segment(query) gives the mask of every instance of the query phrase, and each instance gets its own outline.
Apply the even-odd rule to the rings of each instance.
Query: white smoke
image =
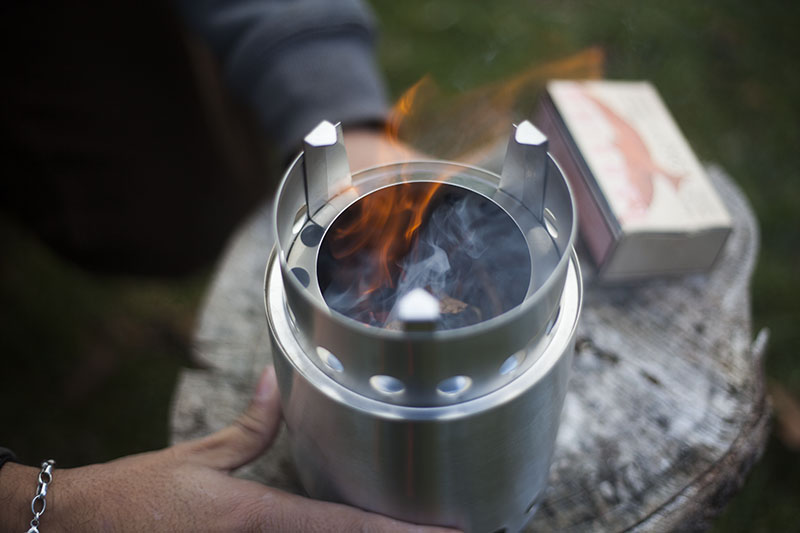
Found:
[[[365,269],[376,268],[378,264],[367,250],[357,260],[349,264],[333,263],[333,268],[346,268],[351,271],[332,276],[337,280],[324,290],[324,299],[331,308],[365,323],[381,327],[397,323],[397,304],[402,297],[417,288],[426,290],[439,300],[448,299],[459,302],[459,308],[467,311],[442,314],[440,330],[466,326],[502,313],[521,302],[528,288],[531,267],[528,249],[522,234],[508,215],[492,202],[477,194],[464,194],[462,189],[448,187],[441,199],[433,208],[420,229],[410,250],[397,264],[399,272],[396,287],[365,294]]]

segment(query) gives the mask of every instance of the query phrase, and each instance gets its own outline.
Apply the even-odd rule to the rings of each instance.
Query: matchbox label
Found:
[[[711,226],[728,226],[731,220],[708,180],[703,169],[654,88],[647,82],[596,82],[555,81],[548,84],[548,91],[569,132],[617,219],[625,231],[692,232]]]

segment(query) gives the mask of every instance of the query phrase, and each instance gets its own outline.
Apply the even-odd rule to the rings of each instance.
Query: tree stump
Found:
[[[587,284],[570,386],[565,403],[547,494],[527,531],[703,531],[742,483],[745,475],[761,454],[767,435],[769,412],[761,364],[767,335],[763,332],[752,341],[749,286],[758,247],[758,228],[744,195],[720,169],[711,165],[707,170],[734,219],[734,230],[711,274],[651,281],[631,287],[601,288]],[[246,405],[261,369],[272,360],[263,304],[263,276],[272,245],[268,206],[264,206],[233,238],[217,270],[200,317],[194,340],[195,355],[202,369],[184,369],[178,381],[170,418],[174,442],[206,435],[229,424]],[[300,494],[284,431],[268,454],[236,474]]]

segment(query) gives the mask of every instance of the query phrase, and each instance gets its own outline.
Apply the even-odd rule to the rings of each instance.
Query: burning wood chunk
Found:
[[[481,310],[477,307],[444,294],[440,299],[440,310],[442,314],[440,322],[443,329],[449,329],[471,325],[483,321],[483,315]]]
[[[477,323],[483,320],[482,314],[479,308],[447,295],[444,295],[439,298],[439,303],[441,316],[439,321],[440,325],[440,329],[448,329],[465,326]],[[399,320],[392,320],[383,327],[392,330],[400,331],[404,330],[403,322]]]
[[[440,312],[443,314],[455,314],[459,313],[463,311],[468,307],[467,303],[445,295],[445,296],[440,299]]]

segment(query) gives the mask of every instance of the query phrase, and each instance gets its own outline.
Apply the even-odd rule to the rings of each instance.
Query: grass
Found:
[[[799,49],[800,4],[787,2],[757,3],[740,0],[726,2],[546,1],[501,0],[494,2],[467,2],[455,0],[372,1],[382,25],[380,60],[395,98],[425,74],[432,75],[446,97],[456,97],[488,83],[500,82],[539,63],[566,57],[588,47],[600,47],[606,56],[606,77],[653,80],[701,159],[722,164],[746,192],[760,220],[763,246],[753,284],[754,327],[770,327],[772,334],[767,360],[767,375],[800,398],[800,367],[794,353],[800,342],[800,245],[800,185],[797,156],[800,134],[796,99],[800,91],[800,74],[793,51]],[[187,342],[208,274],[181,281],[94,277],[58,258],[8,218],[0,218],[0,350],[3,354],[0,375],[0,444],[13,448],[30,464],[54,455],[63,466],[97,462],[167,444],[167,409],[179,367],[191,364]],[[718,532],[800,530],[800,455],[773,436],[764,457],[715,528]]]

